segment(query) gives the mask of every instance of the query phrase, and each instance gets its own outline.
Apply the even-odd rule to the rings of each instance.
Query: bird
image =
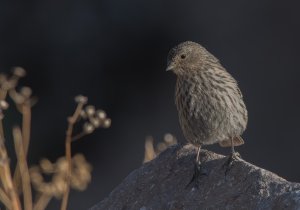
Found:
[[[241,136],[246,128],[248,120],[248,113],[240,90],[237,82],[225,68],[221,64],[219,60],[201,45],[195,42],[190,41],[186,41],[179,44],[170,50],[167,57],[167,66],[166,71],[172,71],[177,76],[175,91],[175,103],[177,108],[180,127],[186,140],[197,147],[197,153],[195,161],[195,176],[207,173],[202,170],[202,166],[200,158],[200,152],[203,145],[208,145],[218,143],[223,147],[231,147],[230,162],[239,155],[235,151],[234,147],[244,144],[244,140]]]

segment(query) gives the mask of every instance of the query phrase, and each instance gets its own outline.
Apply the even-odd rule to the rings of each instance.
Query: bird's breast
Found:
[[[194,138],[200,138],[208,140],[216,136],[219,131],[229,124],[230,118],[230,112],[227,106],[225,106],[220,100],[220,92],[209,85],[211,84],[206,84],[202,81],[195,78],[191,79],[177,82],[176,91],[176,105],[178,110],[179,118],[180,123],[182,128],[185,133],[193,134]]]

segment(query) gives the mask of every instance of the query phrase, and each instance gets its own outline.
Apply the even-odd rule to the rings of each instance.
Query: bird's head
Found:
[[[213,56],[203,47],[199,44],[194,42],[188,41],[185,42],[183,42],[171,49],[168,55],[167,62],[167,67],[166,71],[172,71],[177,75],[184,75],[191,72],[192,71],[200,71],[207,60],[208,59],[213,59],[218,60]]]

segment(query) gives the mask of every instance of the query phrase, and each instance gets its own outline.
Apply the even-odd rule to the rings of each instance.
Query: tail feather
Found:
[[[244,144],[244,141],[241,136],[235,136],[237,137],[233,137],[233,142],[234,146],[239,146]],[[219,145],[222,147],[231,147],[231,139],[229,139],[219,142]]]

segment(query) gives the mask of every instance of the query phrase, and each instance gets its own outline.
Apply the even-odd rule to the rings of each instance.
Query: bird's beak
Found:
[[[174,63],[173,65],[172,63],[168,65],[166,69],[166,71],[171,71],[175,68]]]

